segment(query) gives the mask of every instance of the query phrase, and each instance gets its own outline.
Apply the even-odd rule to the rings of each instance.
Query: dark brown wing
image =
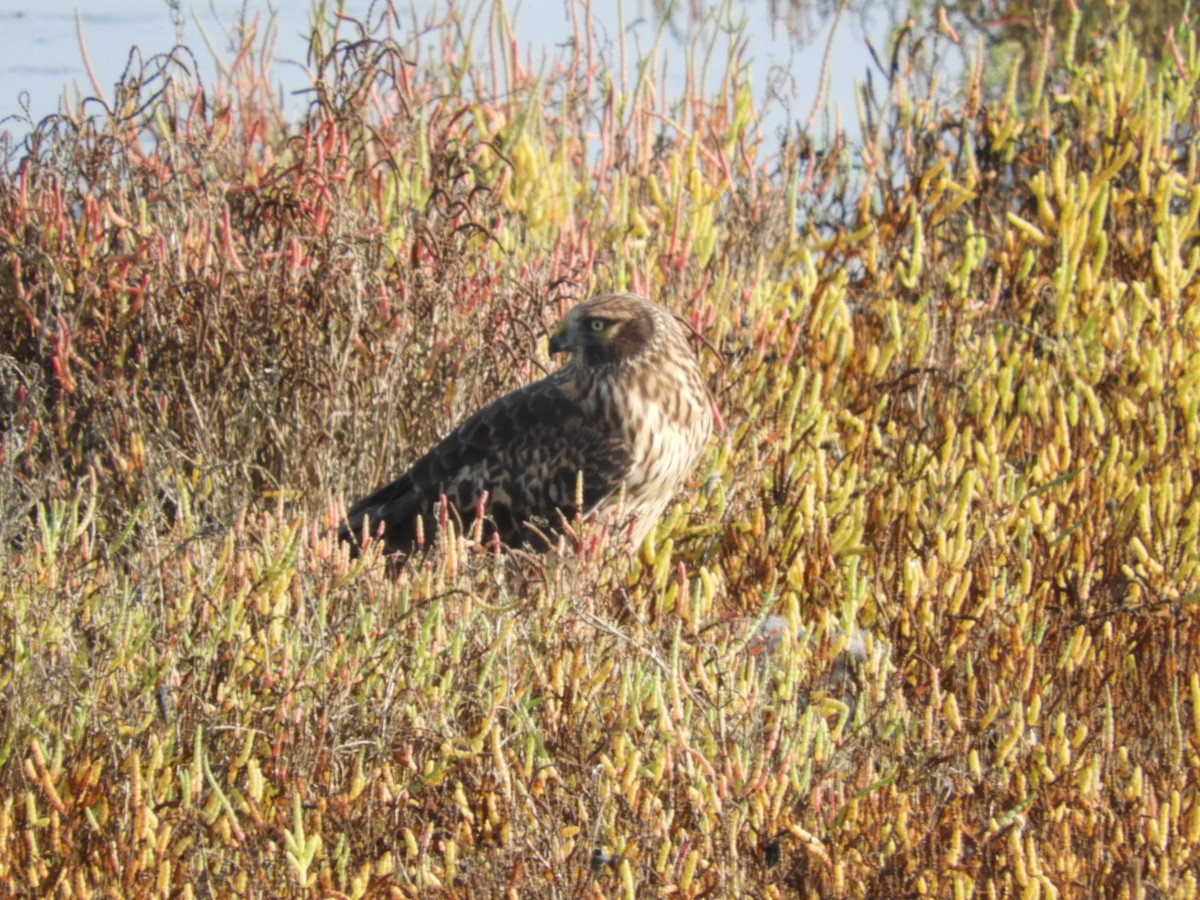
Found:
[[[575,505],[578,472],[583,474],[583,513],[593,508],[618,487],[630,470],[630,452],[623,439],[588,418],[578,404],[564,393],[559,373],[502,397],[473,415],[395,481],[352,505],[339,536],[357,545],[366,519],[373,535],[383,523],[386,552],[411,552],[416,541],[418,516],[427,542],[437,533],[440,496],[446,496],[452,514],[466,530],[476,522],[479,496],[486,490],[489,498],[485,508],[485,538],[495,533],[505,545],[546,549],[536,532],[554,533],[562,515],[569,521],[579,512]]]

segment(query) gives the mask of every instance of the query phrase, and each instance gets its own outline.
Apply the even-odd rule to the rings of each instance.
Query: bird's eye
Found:
[[[608,324],[606,320],[598,318],[592,318],[588,320],[588,326],[591,331],[597,333],[604,331]]]

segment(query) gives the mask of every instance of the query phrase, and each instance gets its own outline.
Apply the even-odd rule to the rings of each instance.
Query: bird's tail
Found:
[[[385,552],[410,552],[416,541],[420,499],[410,476],[406,474],[355,503],[348,511],[338,533],[339,540],[349,543],[355,556],[363,545],[364,535],[369,539],[382,537],[385,542]]]

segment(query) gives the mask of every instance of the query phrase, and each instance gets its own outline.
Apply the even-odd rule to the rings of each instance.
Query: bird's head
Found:
[[[548,348],[552,354],[571,353],[571,362],[578,362],[590,367],[617,365],[634,362],[652,350],[661,339],[665,330],[678,327],[666,312],[651,302],[635,296],[614,294],[596,297],[573,308],[551,334]]]

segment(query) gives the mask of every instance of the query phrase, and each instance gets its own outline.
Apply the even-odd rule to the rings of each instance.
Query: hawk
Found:
[[[700,458],[713,427],[713,413],[696,357],[680,325],[665,309],[645,299],[628,294],[606,294],[576,305],[549,337],[551,354],[568,354],[565,364],[547,377],[499,398],[468,418],[396,480],[358,501],[349,510],[338,535],[356,549],[364,535],[382,537],[385,552],[412,553],[420,534],[431,539],[447,516],[457,520],[460,533],[468,533],[482,511],[484,536],[510,546],[546,551],[564,521],[615,511],[633,518],[631,541],[639,544]]]

